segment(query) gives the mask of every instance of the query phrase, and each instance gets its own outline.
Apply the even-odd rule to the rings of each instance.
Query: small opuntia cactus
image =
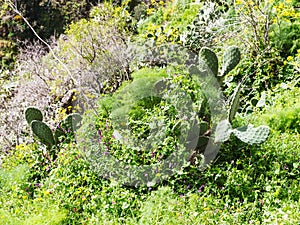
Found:
[[[220,76],[222,77],[226,75],[233,69],[234,69],[239,62],[241,58],[241,54],[239,48],[235,46],[230,46],[224,53],[223,57],[222,68],[221,73],[220,71]]]
[[[30,107],[25,110],[25,116],[26,120],[32,129],[33,133],[39,138],[41,142],[47,146],[48,148],[52,148],[52,146],[57,145],[66,137],[70,134],[74,133],[75,130],[78,129],[82,118],[78,113],[69,114],[64,120],[59,123],[56,129],[53,134],[51,130],[48,125],[43,122],[42,123],[43,117],[43,116],[40,110],[36,108],[32,107]]]

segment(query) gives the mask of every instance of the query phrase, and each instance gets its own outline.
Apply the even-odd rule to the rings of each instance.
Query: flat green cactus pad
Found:
[[[239,107],[240,94],[241,90],[241,82],[236,88],[232,96],[232,98],[230,102],[229,108],[228,119],[231,124],[233,120]]]
[[[68,129],[65,131],[73,132],[78,129],[79,125],[82,120],[82,118],[80,114],[76,113],[71,113],[73,114],[69,114],[62,123],[62,126],[64,129]]]
[[[267,139],[270,130],[268,126],[261,126],[254,128],[253,125],[249,124],[250,125],[234,129],[233,131],[234,135],[240,139],[242,141],[249,144],[258,144],[263,142]]]
[[[216,78],[218,75],[218,59],[215,53],[210,49],[206,47],[204,47],[200,50],[199,55],[199,63],[200,68],[202,68],[207,69],[204,67],[208,67],[213,73]]]
[[[52,147],[55,143],[55,141],[51,130],[45,123],[41,121],[33,120],[31,123],[31,127],[34,134],[39,138],[42,143],[49,147]]]
[[[34,107],[28,107],[25,111],[25,118],[28,124],[30,125],[33,120],[41,121],[43,120],[43,116],[40,110]]]
[[[226,75],[233,69],[234,69],[239,62],[241,58],[241,54],[239,48],[235,46],[230,46],[224,53],[223,58],[222,69],[220,75],[222,77]]]
[[[229,121],[227,120],[223,120],[218,123],[215,133],[215,142],[224,142],[228,140],[229,140],[230,136],[232,132],[232,127]]]

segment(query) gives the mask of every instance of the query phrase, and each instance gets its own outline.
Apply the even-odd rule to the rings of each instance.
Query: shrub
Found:
[[[20,133],[26,130],[23,117],[23,113],[26,107],[35,106],[43,111],[51,128],[68,113],[78,110],[83,111],[85,106],[102,93],[114,91],[125,80],[130,79],[129,63],[130,55],[127,54],[127,48],[125,40],[126,35],[120,31],[125,22],[118,17],[121,12],[120,8],[115,9],[106,4],[101,9],[99,13],[95,8],[92,14],[95,19],[86,20],[82,20],[77,23],[72,24],[66,33],[68,36],[67,40],[62,39],[55,41],[51,44],[57,57],[61,58],[60,62],[50,53],[48,54],[44,47],[37,43],[31,44],[27,44],[26,48],[22,49],[19,58],[17,66],[13,73],[19,78],[17,87],[12,90],[13,93],[9,99],[6,98],[0,113],[3,118],[1,121],[1,139],[5,138],[6,142],[1,143],[6,150],[10,147],[28,141],[25,131],[25,137]],[[105,17],[101,21],[101,15]],[[118,20],[118,24],[112,24]],[[76,97],[78,104],[75,104]]]
[[[189,0],[181,0],[179,1],[171,1],[166,3],[166,6],[161,6],[151,12],[148,17],[138,23],[138,28],[139,36],[144,39],[148,38],[152,39],[159,44],[168,42],[181,43],[180,36],[186,29],[187,25],[191,23],[194,18],[195,18],[197,11],[201,5]]]
[[[190,49],[195,52],[199,52],[202,47],[209,47],[214,49],[218,47],[217,45],[221,43],[228,38],[226,33],[230,28],[230,18],[225,11],[221,8],[217,4],[210,1],[207,1],[199,10],[195,18],[191,24],[187,25],[186,30],[182,34],[180,38],[184,46]]]
[[[26,187],[26,184],[28,177],[30,174],[28,165],[24,164],[20,164],[15,167],[7,164],[8,162],[5,164],[11,168],[0,169],[0,187],[1,185],[0,197],[1,206],[0,213],[0,217],[3,224],[47,224],[60,224],[66,216],[65,211],[60,209],[54,204],[41,199],[39,201],[31,200]]]
[[[272,128],[277,131],[284,132],[299,132],[300,126],[300,111],[299,96],[300,92],[298,87],[293,87],[290,89],[284,89],[279,87],[279,88],[274,90],[273,93],[275,92],[276,94],[271,95],[271,92],[268,92],[266,99],[266,104],[263,109],[261,115],[254,119],[262,123],[263,122],[267,124]]]
[[[63,222],[68,224],[77,223],[90,223],[94,224],[98,221],[100,223],[109,222],[110,219],[114,221],[119,221],[127,219],[139,213],[135,209],[139,208],[139,194],[122,187],[111,179],[104,178],[93,170],[89,164],[89,161],[85,158],[85,154],[81,150],[77,149],[75,145],[71,144],[64,145],[59,154],[57,160],[57,166],[51,170],[49,176],[45,179],[40,188],[37,189],[36,198],[49,199],[49,201],[57,203],[61,209],[65,209],[68,213],[68,217]]]

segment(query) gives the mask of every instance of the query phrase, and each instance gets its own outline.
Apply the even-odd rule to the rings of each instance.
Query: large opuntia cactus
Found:
[[[220,74],[221,78],[222,77],[228,74],[231,70],[235,68],[239,62],[241,58],[241,54],[239,48],[235,46],[230,46],[224,53],[223,57],[222,68]]]
[[[25,111],[25,118],[28,124],[30,125],[33,120],[41,121],[43,120],[43,116],[41,111],[38,109],[34,107],[28,107]]]
[[[41,121],[33,120],[31,123],[31,127],[33,132],[40,140],[40,141],[48,147],[51,148],[54,144],[55,146],[55,141],[51,130],[45,123]]]
[[[233,129],[231,124],[238,110],[241,90],[242,90],[242,83],[237,85],[237,86],[233,94],[229,99],[227,106],[228,108],[228,112],[227,119],[223,120],[218,123],[215,135],[215,142],[223,142],[228,141],[232,133],[242,141],[249,144],[261,143],[261,142],[265,141],[268,136],[269,132],[269,127],[265,126],[260,126],[255,128],[250,124],[247,126]],[[216,55],[213,51],[208,48],[204,47],[200,50],[199,55],[199,69],[201,70],[209,68],[221,86],[224,79],[224,76],[228,74],[231,70],[235,68],[239,62],[241,58],[241,54],[239,48],[235,46],[231,46],[223,53],[222,67],[221,71],[218,71],[218,59]],[[199,137],[198,146],[199,146],[206,142],[207,136],[203,135],[203,131],[201,131]],[[202,130],[205,129],[202,125]],[[208,129],[208,125],[206,129]]]

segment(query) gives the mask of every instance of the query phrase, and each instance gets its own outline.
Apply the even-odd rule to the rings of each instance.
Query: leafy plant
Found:
[[[200,4],[190,0],[181,0],[179,1],[168,1],[164,4],[162,0],[161,5],[157,4],[158,6],[154,8],[150,8],[148,11],[149,16],[142,20],[138,22],[138,28],[139,36],[143,39],[149,39],[153,40],[158,44],[170,42],[175,43],[181,43],[180,35],[186,30],[188,24],[191,23],[197,13],[198,9],[202,6]]]
[[[185,47],[190,49],[195,52],[199,52],[202,47],[215,47],[217,38],[220,42],[226,36],[226,32],[224,32],[228,25],[228,20],[225,9],[220,8],[218,4],[212,1],[206,1],[203,6],[203,7],[199,8],[198,12],[196,16],[192,22],[188,25],[186,30],[181,34],[180,39]]]

